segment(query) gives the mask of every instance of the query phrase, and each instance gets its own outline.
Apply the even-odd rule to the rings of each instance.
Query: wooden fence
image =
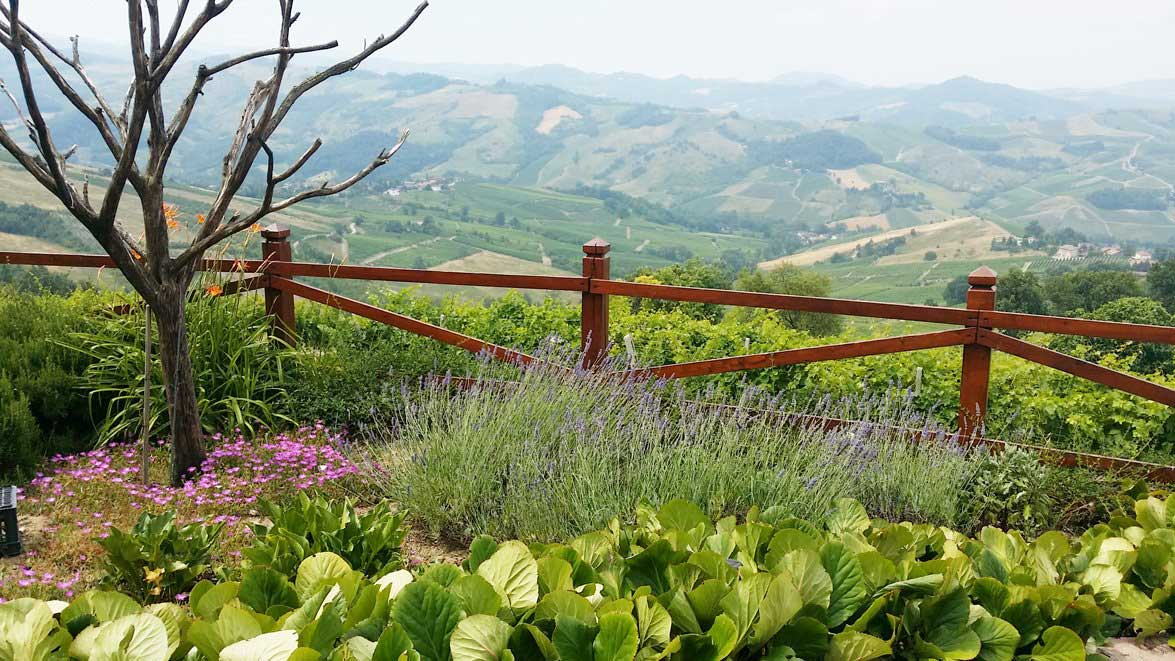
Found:
[[[980,437],[987,411],[992,350],[1000,351],[1168,406],[1175,406],[1175,390],[1003,334],[999,330],[1023,330],[1130,341],[1175,344],[1175,328],[995,311],[997,273],[983,266],[969,275],[965,309],[624,282],[610,279],[609,243],[597,238],[584,244],[582,276],[549,276],[459,272],[354,265],[293,262],[288,228],[275,225],[263,230],[262,260],[204,260],[204,271],[250,274],[224,288],[224,294],[263,289],[267,313],[271,315],[275,335],[290,344],[296,343],[294,297],[314,301],[473,352],[485,352],[496,358],[527,363],[536,360],[531,356],[294,280],[305,277],[573,292],[581,292],[581,346],[586,368],[598,368],[605,363],[609,333],[608,297],[618,296],[808,312],[952,325],[954,329],[641,368],[620,374],[674,379],[953,346],[963,346],[958,423],[961,436],[973,443],[1002,446],[1003,442]],[[1046,460],[1065,465],[1085,465],[1103,469],[1141,471],[1153,479],[1175,482],[1175,467],[1090,454],[1036,448]],[[0,251],[0,263],[68,267],[114,267],[113,261],[105,256]]]

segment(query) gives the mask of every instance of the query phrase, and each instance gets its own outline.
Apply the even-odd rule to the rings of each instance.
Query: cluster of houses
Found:
[[[399,197],[404,191],[422,191],[441,192],[447,190],[452,190],[460,180],[440,177],[436,177],[422,180],[404,182],[402,185],[390,188],[383,193],[392,198]]]
[[[1076,245],[1069,244],[1058,246],[1053,256],[1056,260],[1083,260],[1092,256],[1119,257],[1123,255],[1121,247],[1116,244],[1099,247],[1090,243],[1081,243]],[[1129,258],[1129,262],[1132,267],[1148,267],[1153,261],[1153,254],[1147,250],[1139,249]]]

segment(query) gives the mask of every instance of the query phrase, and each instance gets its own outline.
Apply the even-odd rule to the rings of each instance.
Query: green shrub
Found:
[[[209,570],[211,551],[223,528],[222,523],[208,526],[201,523],[193,523],[182,526],[175,525],[175,512],[166,512],[159,515],[144,513],[129,533],[111,527],[109,536],[98,541],[105,551],[103,584],[123,591],[141,602],[164,602],[174,599],[176,595],[188,592]]]
[[[274,344],[269,335],[269,324],[259,301],[245,297],[200,297],[187,306],[188,336],[201,421],[207,431],[241,428],[251,431],[285,421],[285,367],[287,352]],[[100,420],[99,440],[116,440],[140,433],[142,414],[144,316],[140,312],[107,318],[100,327],[90,332],[73,332],[69,344],[91,360],[81,379],[81,387],[89,393]],[[151,420],[151,436],[165,436],[169,432],[161,366],[157,351],[153,353]]]
[[[820,519],[836,496],[856,496],[882,516],[954,524],[974,464],[941,429],[917,446],[887,425],[922,427],[929,422],[911,413],[904,402],[893,398],[863,401],[828,402],[810,411],[818,415],[866,422],[828,431],[818,422],[783,422],[778,416],[786,402],[750,389],[741,402],[729,408],[692,402],[682,390],[667,391],[664,383],[628,381],[542,366],[521,370],[519,385],[482,377],[476,387],[453,391],[436,382],[410,392],[404,419],[354,451],[356,464],[368,474],[370,488],[408,508],[429,531],[468,537],[478,533],[543,540],[558,539],[603,525],[612,512],[629,510],[644,499],[657,503],[684,497],[717,516],[760,506],[782,505],[796,516]],[[757,415],[755,409],[774,410],[775,415]]]
[[[1085,661],[1087,652],[1114,635],[1149,637],[1172,629],[1175,604],[1169,589],[1175,543],[1170,502],[1148,496],[1074,539],[1052,530],[1033,540],[988,526],[973,538],[943,527],[871,519],[857,500],[836,499],[821,525],[788,516],[777,509],[751,510],[741,522],[733,517],[711,520],[695,504],[674,500],[657,509],[641,507],[630,525],[613,518],[607,527],[549,546],[477,537],[463,565],[437,564],[419,571],[367,576],[334,552],[317,553],[300,562],[293,580],[269,568],[247,568],[239,582],[200,582],[191,591],[188,609],[171,603],[141,607],[123,594],[89,591],[63,607],[27,598],[0,605],[0,655],[4,658],[88,658],[167,659],[422,659],[484,661],[493,659],[608,660],[822,659],[867,661],[879,658]]]
[[[79,389],[80,377],[89,362],[86,357],[61,344],[71,333],[92,328],[98,323],[91,311],[108,298],[91,292],[79,291],[66,297],[35,293],[22,293],[0,286],[0,374],[7,385],[0,387],[0,405],[4,410],[0,427],[9,429],[0,445],[0,477],[27,475],[42,457],[58,453],[66,454],[87,448],[94,441],[94,430],[88,416],[78,414],[86,408],[85,394]],[[34,423],[30,430],[29,415]]]
[[[1055,504],[1047,477],[1048,471],[1040,462],[1036,453],[1009,446],[1004,452],[990,454],[981,461],[972,481],[972,491],[970,501],[970,515],[974,517],[975,526],[994,526],[1022,531],[1027,534],[1035,534],[1054,525],[1056,517]]]
[[[402,564],[401,547],[406,533],[402,526],[406,513],[393,511],[390,504],[384,501],[363,514],[358,514],[350,501],[332,502],[321,496],[310,498],[303,493],[295,503],[279,505],[261,500],[258,509],[270,520],[269,524],[257,524],[251,527],[256,541],[242,553],[253,565],[268,567],[292,578],[303,560],[315,554],[328,551],[339,555],[354,568],[368,575],[381,575],[400,568]]]
[[[39,446],[42,439],[41,432],[30,410],[28,396],[16,391],[6,373],[0,372],[0,440],[0,464],[3,468],[0,472],[0,478],[15,473],[36,463],[39,458]]]

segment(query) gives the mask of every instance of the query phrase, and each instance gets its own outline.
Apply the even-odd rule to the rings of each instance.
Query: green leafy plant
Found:
[[[562,543],[530,545],[478,536],[462,566],[436,564],[412,573],[403,569],[380,575],[364,574],[334,552],[318,552],[302,560],[292,578],[265,566],[245,569],[239,581],[202,581],[192,589],[187,608],[170,603],[142,607],[127,595],[97,591],[85,593],[69,604],[22,599],[0,605],[0,658],[159,659],[430,659],[460,661],[520,659],[616,661],[752,659],[822,659],[864,661],[880,658],[1085,661],[1087,650],[1121,632],[1151,636],[1173,628],[1175,569],[1175,504],[1146,495],[1074,539],[1052,530],[1029,542],[1022,534],[986,527],[974,539],[943,527],[871,519],[858,501],[837,500],[821,526],[799,519],[777,508],[714,520],[686,500],[638,509],[630,525],[619,521]]]
[[[139,601],[166,601],[189,590],[208,572],[212,548],[222,532],[223,524],[208,525],[193,523],[181,526],[176,525],[174,511],[157,515],[144,513],[128,533],[112,527],[107,538],[98,541],[106,552],[103,583],[124,591]]]
[[[988,525],[1019,530],[1029,534],[1035,534],[1053,525],[1056,518],[1055,502],[1049,488],[1048,469],[1040,463],[1039,457],[1034,453],[1011,446],[1002,452],[989,454],[980,463],[972,479],[970,514],[979,526]]]
[[[289,419],[284,415],[286,351],[274,345],[269,335],[268,322],[259,304],[241,297],[198,296],[188,307],[188,334],[201,419],[207,430],[240,428],[251,431]],[[108,318],[96,331],[71,333],[70,345],[90,359],[80,384],[90,395],[91,406],[102,409],[99,439],[103,441],[119,439],[126,435],[138,433],[142,423],[143,349],[144,318],[140,313]],[[151,430],[153,437],[167,434],[166,397],[160,365],[156,359],[152,372]]]
[[[331,552],[338,555],[354,568],[368,575],[380,575],[402,567],[401,548],[406,532],[402,526],[406,513],[394,511],[386,500],[360,515],[350,500],[332,501],[320,495],[311,498],[302,493],[296,502],[279,505],[262,500],[258,508],[271,523],[253,525],[255,542],[242,553],[253,565],[269,567],[284,575],[292,576],[304,559],[320,552]]]

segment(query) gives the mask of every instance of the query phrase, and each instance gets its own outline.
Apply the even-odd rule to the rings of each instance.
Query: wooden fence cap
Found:
[[[288,226],[275,223],[262,229],[262,235],[264,239],[271,240],[285,239],[289,237],[291,232]]]
[[[595,237],[583,245],[583,249],[584,253],[590,256],[601,256],[605,255],[609,252],[611,247],[610,243],[598,237]]]
[[[986,266],[981,266],[971,273],[968,277],[968,284],[972,286],[994,286],[997,281],[997,272]]]

